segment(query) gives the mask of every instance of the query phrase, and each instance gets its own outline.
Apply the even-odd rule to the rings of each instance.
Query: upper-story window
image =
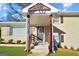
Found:
[[[60,16],[54,16],[53,23],[60,23]]]
[[[61,16],[54,16],[53,23],[58,24],[63,23],[63,17]]]

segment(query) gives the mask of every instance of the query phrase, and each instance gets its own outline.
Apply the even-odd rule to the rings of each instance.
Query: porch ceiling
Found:
[[[49,20],[49,16],[45,14],[32,14],[30,18],[31,18],[31,26],[49,26],[50,24]]]

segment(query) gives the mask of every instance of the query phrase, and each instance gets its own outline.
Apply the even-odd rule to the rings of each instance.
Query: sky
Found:
[[[61,11],[65,11],[63,12],[70,11],[79,11],[79,3],[50,3],[50,5],[51,5],[60,10]]]
[[[20,20],[21,19],[21,15],[20,15],[14,11],[17,10],[16,11],[20,12],[22,8],[23,7],[17,4],[19,3],[11,3],[11,5],[10,7],[9,3],[0,3],[0,22],[4,22],[3,21],[5,22],[12,21],[12,19],[13,17],[17,19],[18,20],[19,19]],[[79,11],[79,3],[48,3],[61,11],[65,12],[68,11]],[[15,9],[15,10],[12,9],[11,6]]]
[[[11,21],[12,18],[14,17],[18,19],[20,19],[20,15],[13,10],[10,6],[9,3],[0,3],[0,21],[2,21],[6,22]],[[22,7],[15,3],[13,3],[11,4],[14,9],[19,12],[20,12],[20,11]],[[19,16],[19,17],[18,18],[18,16]],[[7,20],[8,19],[10,20]]]

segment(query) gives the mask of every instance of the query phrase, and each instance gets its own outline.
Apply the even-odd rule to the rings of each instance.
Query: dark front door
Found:
[[[44,27],[37,27],[37,35],[39,39],[39,40],[43,41],[44,37],[43,39],[44,35]]]

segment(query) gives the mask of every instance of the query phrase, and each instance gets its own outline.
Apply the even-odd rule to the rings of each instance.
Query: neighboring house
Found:
[[[29,39],[29,35],[32,34],[33,34],[38,37],[39,37],[42,42],[46,42],[46,41],[50,44],[51,39],[50,41],[51,38],[52,40],[52,44],[53,46],[54,42],[55,39],[58,45],[63,47],[65,46],[69,47],[67,48],[73,47],[76,48],[74,49],[79,48],[79,35],[78,37],[79,33],[78,31],[79,29],[79,12],[63,12],[48,4],[44,3],[34,3],[36,4],[32,4],[22,10],[22,15],[26,18],[26,22],[11,22],[5,23],[7,22],[3,23],[0,23],[1,27],[2,25],[1,30],[1,38],[4,38],[6,42],[7,41],[10,39],[13,39],[15,43],[17,39],[18,40],[21,40],[22,42],[26,41],[26,44],[28,39]],[[35,39],[37,39],[36,37]]]
[[[19,40],[22,40],[20,41],[25,42],[26,38],[25,31],[26,31],[25,24],[26,26],[25,22],[0,22],[1,32],[1,38],[5,39],[5,42],[7,42],[11,39],[13,39],[13,42],[16,43],[18,39]]]

